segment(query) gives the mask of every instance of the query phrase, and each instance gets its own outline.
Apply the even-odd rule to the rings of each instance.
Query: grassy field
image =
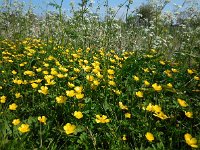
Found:
[[[135,21],[114,19],[116,13],[107,12],[107,17],[101,21],[87,10],[91,7],[88,1],[82,1],[80,9],[73,12],[73,17],[68,18],[61,12],[62,5],[51,4],[58,10],[57,14],[46,13],[43,17],[35,16],[28,11],[25,15],[23,8],[19,3],[17,9],[12,5],[5,5],[0,14],[1,18],[0,23],[1,30],[0,41],[0,149],[4,150],[39,149],[43,150],[82,149],[145,150],[178,150],[199,149],[200,145],[200,65],[199,48],[200,26],[193,20],[187,20],[177,27],[167,24],[163,18],[163,14],[159,13],[151,20],[149,25]],[[133,1],[128,1],[125,6],[130,6]],[[9,22],[9,27],[5,27],[5,22]],[[129,19],[135,16],[129,15]]]

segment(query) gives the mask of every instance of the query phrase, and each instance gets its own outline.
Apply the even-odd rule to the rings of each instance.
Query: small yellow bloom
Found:
[[[14,69],[12,72],[13,75],[17,74],[17,73]]]
[[[16,110],[17,106],[18,108],[17,104],[13,103],[10,105],[9,104],[9,109],[12,110]]]
[[[146,110],[151,112],[152,110],[153,112],[153,106],[150,102],[149,104],[146,108]]]
[[[145,134],[146,139],[150,142],[152,142],[154,139],[154,137],[152,133],[148,132]]]
[[[126,141],[127,139],[125,133],[122,138],[123,141]]]
[[[22,124],[18,129],[20,132],[25,133],[30,131],[29,125],[27,124]]]
[[[6,98],[8,97],[4,96],[1,96],[0,99],[0,103],[5,103],[6,102]]]
[[[47,118],[44,116],[39,116],[38,119],[39,122],[42,123],[46,124],[46,122]]]
[[[125,118],[131,118],[131,114],[129,113],[125,113]]]
[[[82,99],[84,96],[84,94],[80,93],[76,93],[75,95],[77,99]]]
[[[190,146],[194,148],[198,148],[197,141],[197,139],[192,137],[189,133],[186,133],[184,136],[186,143]]]
[[[116,72],[114,70],[110,69],[107,70],[108,74],[112,75]]]
[[[113,81],[109,81],[108,84],[112,86],[116,86],[116,83]]]
[[[187,69],[188,74],[193,74],[195,72],[191,69]]]
[[[67,90],[66,93],[67,96],[71,97],[75,96],[75,91],[73,90]]]
[[[183,107],[187,107],[188,105],[184,100],[180,99],[178,99],[178,101],[179,105]]]
[[[95,119],[97,123],[106,123],[110,122],[110,119],[107,119],[107,116],[103,115],[102,116],[98,115],[96,115],[96,119]]]
[[[139,91],[137,93],[136,91],[136,96],[140,98],[144,97],[143,96],[143,92]]]
[[[77,86],[74,88],[75,92],[80,93],[82,92],[83,88],[82,86]]]
[[[139,77],[138,77],[134,75],[133,78],[135,81],[139,81]]]
[[[94,79],[95,78],[91,75],[87,75],[86,78],[88,81],[92,82]]]
[[[67,134],[71,134],[75,132],[76,126],[70,123],[68,123],[63,127],[66,133]]]
[[[38,92],[44,94],[44,95],[48,94],[48,87],[46,86],[41,86],[41,90],[38,90]]]
[[[159,61],[160,64],[165,65],[165,62],[161,60],[162,61]]]
[[[37,88],[38,86],[38,84],[37,83],[33,83],[31,84],[32,88]]]
[[[149,86],[150,84],[146,79],[144,82],[145,86]]]
[[[23,96],[19,93],[15,93],[15,97],[18,98],[22,97]]]
[[[81,119],[83,116],[82,112],[78,111],[75,111],[73,115],[78,119]]]
[[[68,82],[68,86],[71,88],[74,88],[76,86],[72,83]]]
[[[198,76],[194,76],[194,80],[200,80],[200,78]]]
[[[162,87],[156,83],[155,82],[152,86],[156,92],[157,90],[158,92],[162,90]]]
[[[128,107],[122,104],[124,103],[120,102],[119,103],[119,107],[123,110],[128,110]]]
[[[12,124],[16,126],[16,125],[20,124],[20,119],[14,119],[12,122]]]
[[[67,98],[64,96],[58,96],[60,97],[56,97],[56,102],[59,103],[65,103]]]
[[[172,88],[173,86],[170,82],[169,84],[168,82],[167,87]]]
[[[189,118],[193,118],[193,113],[191,112],[186,112],[185,110],[185,115]]]

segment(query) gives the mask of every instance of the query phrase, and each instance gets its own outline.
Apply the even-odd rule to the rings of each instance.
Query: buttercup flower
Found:
[[[187,133],[184,135],[184,136],[186,143],[190,146],[194,148],[198,148],[197,141],[197,139],[192,137],[191,134]]]
[[[96,119],[95,119],[97,123],[106,123],[110,122],[110,119],[107,119],[107,116],[103,115],[102,116],[98,115],[96,115]]]
[[[58,96],[60,97],[56,97],[56,102],[59,103],[65,103],[67,98],[64,96]]]
[[[70,123],[68,123],[63,127],[66,133],[67,134],[71,134],[75,132],[76,126]]]
[[[29,125],[27,124],[22,124],[18,129],[20,132],[25,133],[30,131]]]
[[[131,114],[129,113],[125,113],[125,118],[131,118]]]
[[[123,110],[128,110],[128,107],[122,104],[124,103],[120,102],[119,103],[119,107]]]
[[[41,86],[41,90],[38,90],[38,92],[44,94],[44,95],[48,94],[48,87],[46,86]]]
[[[0,103],[5,103],[6,101],[6,96],[1,96],[0,99]]]
[[[146,139],[150,142],[152,142],[154,139],[154,137],[152,133],[148,132],[145,134]]]
[[[178,101],[179,105],[183,107],[187,107],[188,105],[184,100],[180,99],[178,99]]]
[[[75,111],[73,115],[78,119],[81,119],[83,116],[82,112],[78,111]]]
[[[9,109],[12,110],[16,110],[17,106],[18,108],[17,104],[13,103],[10,105],[9,104]]]
[[[39,122],[42,123],[46,124],[46,122],[47,118],[44,116],[39,116],[38,119]]]
[[[14,119],[12,122],[12,124],[16,126],[16,125],[20,124],[20,119]]]
[[[157,90],[158,92],[162,90],[162,87],[156,83],[155,82],[152,86],[156,92]]]
[[[136,91],[136,96],[142,98],[143,96],[143,92],[139,91],[137,93]]]
[[[191,112],[186,112],[185,110],[185,115],[189,118],[193,118],[193,113]]]

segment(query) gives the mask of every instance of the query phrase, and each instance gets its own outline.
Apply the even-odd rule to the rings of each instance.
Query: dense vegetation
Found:
[[[130,0],[125,1],[115,10],[109,6],[109,1],[105,0],[104,5],[105,15],[101,16],[100,6],[96,8],[89,0],[82,0],[78,9],[71,2],[71,16],[67,16],[62,10],[63,0],[61,0],[61,4],[52,3],[48,5],[55,7],[56,12],[45,12],[41,15],[33,14],[33,6],[26,10],[23,3],[5,1],[0,10],[0,149],[4,150],[13,149],[117,149],[150,149],[177,149],[186,150],[200,147],[200,75],[199,71],[200,63],[200,32],[199,3],[185,1],[186,8],[182,11],[176,6],[174,12],[163,12],[165,7],[170,1],[150,1],[146,4],[141,5],[134,13],[131,9],[134,2]],[[119,17],[120,9],[126,9],[123,18]]]

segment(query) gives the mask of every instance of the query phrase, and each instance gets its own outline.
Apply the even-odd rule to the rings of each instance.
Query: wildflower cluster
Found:
[[[1,80],[0,97],[1,119],[3,124],[1,129],[3,134],[11,140],[25,140],[18,135],[28,137],[27,144],[31,141],[33,145],[47,147],[52,140],[58,145],[62,142],[67,147],[75,149],[70,143],[75,143],[80,148],[96,148],[109,149],[112,141],[119,146],[124,146],[129,148],[138,147],[142,142],[145,148],[162,143],[163,149],[169,145],[173,148],[178,147],[178,148],[190,146],[194,148],[198,148],[198,141],[199,133],[194,131],[199,130],[199,110],[200,104],[198,100],[199,84],[199,70],[194,68],[182,67],[177,63],[166,60],[164,60],[161,53],[156,53],[157,50],[138,53],[134,52],[119,52],[112,50],[88,48],[82,49],[76,49],[55,44],[50,39],[48,46],[43,40],[26,38],[25,40],[13,42],[6,40],[1,41],[0,82]],[[197,139],[188,134],[184,135],[190,131]],[[183,141],[187,142],[183,146]]]

